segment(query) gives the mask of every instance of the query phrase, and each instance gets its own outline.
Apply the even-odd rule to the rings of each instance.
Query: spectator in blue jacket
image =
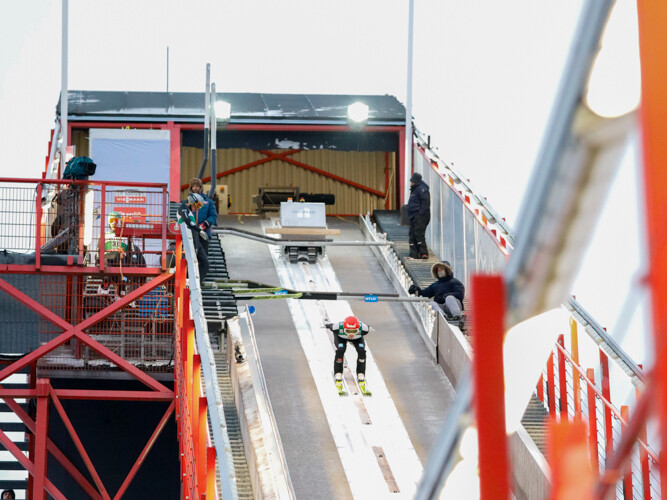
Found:
[[[415,259],[428,259],[428,251],[425,240],[425,232],[430,220],[430,193],[428,185],[422,180],[422,176],[418,173],[414,173],[410,179],[411,185],[410,189],[411,193],[408,203],[408,216],[410,225],[409,236],[410,258]]]
[[[214,202],[203,193],[203,185],[201,179],[197,178],[193,178],[190,182],[189,192],[192,193],[199,194],[204,200],[202,207],[194,212],[195,221],[198,226],[205,231],[208,237],[208,240],[202,240],[205,251],[208,252],[208,247],[211,236],[211,226],[217,225],[217,211]]]

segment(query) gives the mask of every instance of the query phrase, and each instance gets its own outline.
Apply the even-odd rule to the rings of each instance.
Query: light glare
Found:
[[[356,102],[348,106],[348,118],[352,121],[356,123],[360,123],[365,121],[368,119],[369,111],[369,107],[361,102]]]
[[[231,106],[229,102],[223,101],[216,101],[215,108],[216,120],[227,121],[231,118]]]

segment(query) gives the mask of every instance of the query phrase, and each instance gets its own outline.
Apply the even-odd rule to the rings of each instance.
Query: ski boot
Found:
[[[359,388],[361,392],[364,396],[370,396],[373,394],[367,389],[366,384],[365,374],[361,373],[357,375],[357,380]]]
[[[334,379],[336,388],[338,392],[339,396],[347,396],[347,393],[344,389],[342,375],[342,373],[336,373]]]

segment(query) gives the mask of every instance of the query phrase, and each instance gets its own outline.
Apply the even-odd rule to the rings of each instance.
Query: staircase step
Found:
[[[28,451],[29,449],[29,442],[27,441],[19,441],[14,443],[18,448],[19,450],[24,451]],[[6,450],[6,449],[2,443],[0,443],[0,450]]]
[[[0,430],[7,432],[26,432],[26,425],[21,422],[0,422]]]
[[[2,475],[2,471],[6,471],[25,470],[23,466],[17,461],[0,461],[0,478]]]

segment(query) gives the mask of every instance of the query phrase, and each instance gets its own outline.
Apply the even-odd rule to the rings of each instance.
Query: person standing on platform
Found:
[[[410,254],[409,258],[414,259],[428,259],[428,251],[425,240],[425,232],[430,220],[430,193],[428,185],[422,180],[422,176],[418,173],[414,173],[410,179],[411,186],[410,190],[411,192],[408,204],[408,216],[410,225],[409,234],[409,240]]]

